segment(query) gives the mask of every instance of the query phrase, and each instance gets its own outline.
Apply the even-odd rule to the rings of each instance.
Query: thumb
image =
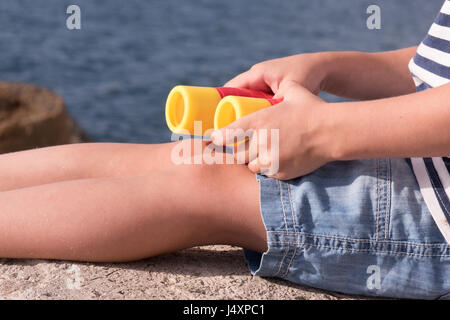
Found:
[[[243,140],[247,137],[250,137],[254,131],[249,127],[250,123],[250,119],[252,115],[247,115],[235,121],[229,125],[220,129],[214,130],[211,134],[211,138],[212,142],[216,145],[223,145],[232,144]]]
[[[275,96],[274,97],[278,96],[282,97],[285,97],[288,91],[296,87],[301,87],[301,85],[300,84],[293,80],[286,80],[281,83],[280,84],[279,88]]]
[[[244,88],[248,88],[249,86],[249,71],[246,71],[236,76],[224,84],[224,87],[231,87]]]
[[[301,86],[300,84],[293,80],[285,80],[281,82],[276,93],[275,94],[273,98],[276,99],[280,99],[285,98],[286,95],[289,90],[296,86]]]
[[[320,98],[303,86],[297,82],[292,80],[289,80],[285,82],[280,86],[280,90],[276,93],[278,93],[283,96],[284,101],[285,100],[306,100],[304,101],[311,100],[321,100]]]
[[[273,99],[283,99],[284,97],[284,90],[279,89],[275,94],[274,93]]]

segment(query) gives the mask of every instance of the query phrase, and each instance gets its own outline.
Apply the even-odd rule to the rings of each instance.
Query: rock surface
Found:
[[[18,83],[0,82],[0,153],[3,153],[22,150],[39,147],[89,141],[87,137],[71,117],[65,109],[63,99],[58,95],[46,89],[28,84]]]
[[[314,299],[323,299],[330,300],[364,298],[323,291],[297,285],[278,279],[269,279],[250,276],[241,248],[226,246],[203,246],[189,249],[174,253],[131,263],[106,264],[78,263],[64,261],[24,260],[4,259],[0,260],[0,298],[5,299],[158,299],[166,300],[179,299],[240,299],[244,300],[285,299],[293,300]]]

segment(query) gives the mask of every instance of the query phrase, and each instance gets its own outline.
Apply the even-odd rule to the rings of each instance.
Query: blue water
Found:
[[[331,50],[355,50],[372,51],[389,50],[416,45],[425,35],[443,0],[233,0],[92,0],[88,1],[40,0],[0,0],[0,80],[29,82],[50,88],[63,96],[68,110],[94,141],[149,143],[169,141],[171,135],[164,121],[164,106],[166,97],[171,88],[177,84],[215,86],[220,86],[234,75],[243,71],[258,61],[304,52]],[[66,25],[66,7],[75,3],[81,7],[82,30],[67,30]],[[366,28],[366,9],[371,3],[381,6],[382,29],[374,31]],[[324,96],[327,100],[336,101],[336,97]]]

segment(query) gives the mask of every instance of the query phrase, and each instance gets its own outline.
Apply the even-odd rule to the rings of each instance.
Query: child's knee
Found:
[[[237,163],[232,153],[227,153],[223,146],[217,146],[207,141],[199,139],[184,139],[184,140],[171,144],[170,157],[173,164],[177,165],[181,164],[192,165],[211,165],[234,164]]]

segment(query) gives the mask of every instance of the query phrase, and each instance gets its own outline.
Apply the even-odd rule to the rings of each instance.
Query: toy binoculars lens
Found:
[[[278,102],[272,99],[270,94],[262,92],[245,89],[229,88],[219,88],[186,86],[176,86],[171,91],[168,96],[166,103],[166,121],[169,128],[172,132],[180,134],[203,135],[209,130],[222,128],[230,124],[240,118],[251,113],[270,106]]]

